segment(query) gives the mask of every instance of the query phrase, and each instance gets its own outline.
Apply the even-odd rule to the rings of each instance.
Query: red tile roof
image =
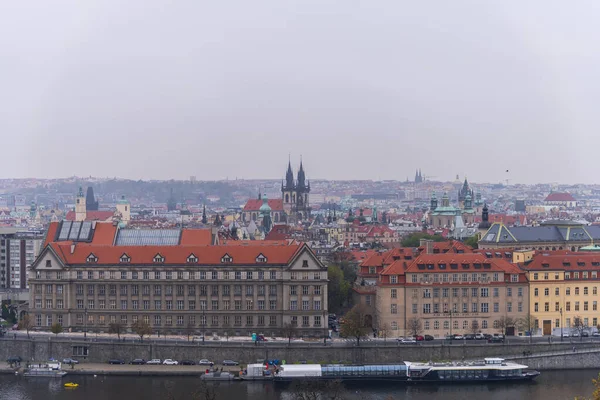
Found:
[[[565,201],[563,202],[572,201],[576,201],[576,199],[569,193],[560,193],[556,192],[554,193],[550,193],[546,198],[544,201]]]
[[[523,266],[524,270],[533,271],[563,270],[566,271],[600,271],[600,254],[591,253],[571,253],[565,254],[565,252],[558,251],[556,252],[544,252],[534,255],[533,260],[529,263]]]
[[[86,221],[107,221],[111,220],[114,215],[114,211],[86,211]],[[75,221],[76,217],[76,211],[69,211],[66,215],[65,219],[71,221]]]
[[[126,254],[130,259],[129,265],[154,265],[154,256],[159,255],[165,258],[159,265],[186,265],[188,257],[193,254],[198,260],[198,264],[207,265],[251,265],[256,264],[256,259],[261,253],[267,258],[266,265],[287,265],[297,253],[305,247],[310,251],[305,244],[287,245],[210,246],[106,246],[77,243],[73,249],[70,243],[50,243],[50,246],[65,264],[87,264],[88,257],[92,254],[97,258],[97,262],[91,265],[118,265],[122,255]],[[220,261],[226,254],[232,258],[232,263],[224,264]]]
[[[180,244],[185,246],[190,245],[194,245],[198,246],[205,245],[207,246],[213,244],[213,238],[211,229],[183,229],[181,235]]]
[[[263,199],[249,199],[245,205],[242,211],[259,211],[259,210],[263,203]],[[283,199],[268,199],[267,201],[272,211],[283,211]]]

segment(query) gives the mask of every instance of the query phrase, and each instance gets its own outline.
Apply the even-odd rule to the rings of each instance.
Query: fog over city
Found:
[[[80,1],[3,2],[0,10],[0,123],[3,151],[0,160],[0,178],[90,176],[157,179],[281,178],[289,156],[296,167],[303,157],[309,179],[413,179],[416,167],[438,180],[454,180],[456,173],[478,182],[596,182],[600,93],[600,53],[596,50],[600,37],[600,3],[593,1],[433,1],[417,2],[395,1],[272,0],[219,2],[134,0],[120,1],[90,0]]]

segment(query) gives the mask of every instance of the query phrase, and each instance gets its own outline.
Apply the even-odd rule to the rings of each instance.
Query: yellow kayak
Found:
[[[80,385],[76,383],[68,382],[70,383],[66,383],[65,382],[64,387],[69,388],[76,388]]]

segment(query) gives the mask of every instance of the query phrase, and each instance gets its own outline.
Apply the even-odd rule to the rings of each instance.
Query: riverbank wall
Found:
[[[305,361],[311,363],[363,363],[367,364],[386,363],[398,363],[404,361],[431,361],[473,359],[481,359],[487,357],[518,357],[529,351],[534,356],[543,353],[570,352],[574,346],[578,351],[600,349],[600,344],[591,342],[575,343],[527,343],[522,341],[505,344],[488,344],[470,343],[405,345],[392,342],[385,343],[367,342],[357,346],[351,343],[328,345],[321,343],[272,343],[255,345],[251,343],[206,342],[205,344],[188,342],[176,343],[172,342],[162,343],[150,342],[144,343],[100,342],[54,338],[50,340],[15,340],[3,338],[0,342],[0,360],[5,360],[11,356],[21,356],[24,361],[39,361],[51,358],[61,359],[69,357],[77,359],[82,363],[104,363],[113,358],[123,359],[127,362],[135,358],[152,359],[156,358],[161,359],[171,358],[176,360],[189,359],[197,361],[204,358],[220,363],[224,359],[236,360],[241,363],[249,363],[264,359],[274,359],[285,360],[289,363]],[[581,367],[576,361],[569,365]],[[555,365],[560,366],[560,360],[554,360]]]

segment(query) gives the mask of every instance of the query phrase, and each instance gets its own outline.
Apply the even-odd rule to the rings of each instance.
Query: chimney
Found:
[[[429,239],[420,239],[420,247],[423,247],[424,249],[424,254],[433,254],[433,247],[434,241]]]

